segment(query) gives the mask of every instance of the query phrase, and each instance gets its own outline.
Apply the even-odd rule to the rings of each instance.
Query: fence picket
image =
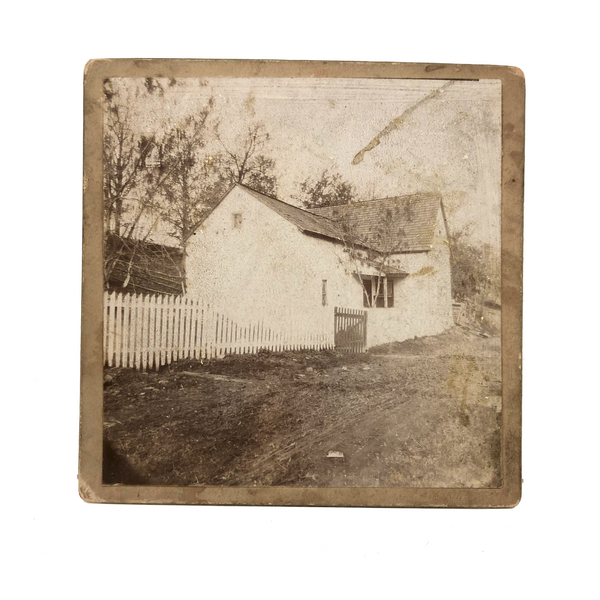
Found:
[[[113,292],[108,299],[108,310],[107,327],[108,331],[107,342],[107,346],[108,366],[113,367],[114,336],[114,303],[115,293]]]
[[[207,320],[207,358],[213,358],[214,347],[215,331],[216,323],[215,316],[214,305],[211,304],[208,311]]]
[[[139,368],[145,371],[146,365],[145,357],[146,341],[146,331],[147,327],[145,322],[146,318],[146,311],[145,298],[143,295],[139,298],[138,309],[138,322],[139,344],[138,348],[139,360]]]
[[[197,330],[198,318],[197,314],[198,304],[196,300],[191,300],[190,315],[191,322],[190,327],[190,358],[196,358],[196,342]]]
[[[179,337],[179,355],[181,359],[185,359],[186,357],[187,328],[187,298],[181,297],[180,307],[179,312],[179,328],[180,332]]]
[[[137,346],[136,348],[138,364],[138,369],[143,369],[144,336],[144,318],[145,314],[144,307],[144,296],[141,294],[138,298],[137,314],[136,337],[136,342]]]
[[[179,328],[180,332],[179,337],[179,355],[181,359],[185,359],[186,338],[187,330],[186,310],[187,306],[187,298],[180,297],[181,299],[179,313],[179,320],[180,318]]]
[[[151,369],[152,339],[152,296],[148,294],[148,300],[146,304],[146,311],[144,325],[146,329],[146,334],[145,338],[146,342],[144,355],[146,360],[146,369]]]
[[[185,301],[186,299],[180,296],[178,299],[178,341],[177,345],[178,359],[185,359],[185,333],[186,335],[185,326]]]
[[[226,344],[225,353],[230,355],[231,351],[231,335],[232,323],[228,317],[226,321],[226,338],[225,342]]]
[[[165,364],[169,365],[172,361],[172,296],[166,296],[166,304],[163,304],[164,339]]]
[[[202,326],[202,315],[203,301],[198,301],[196,309],[196,326],[195,349],[195,358],[200,359],[202,358],[201,352]]]
[[[159,323],[160,334],[159,341],[159,351],[158,358],[160,367],[166,363],[166,359],[165,344],[166,334],[165,327],[166,323],[165,314],[165,296],[161,294],[160,301],[157,308],[158,312],[157,319],[157,323]]]
[[[131,347],[133,366],[137,369],[139,369],[139,363],[138,350],[139,346],[138,329],[138,309],[139,299],[137,295],[132,297],[131,304],[131,339],[132,337]]]
[[[115,324],[116,322],[115,331],[115,366],[122,366],[122,297],[120,294],[115,296]]]
[[[211,337],[213,346],[211,356],[213,358],[218,356],[218,337],[219,317],[219,313],[214,307],[211,317],[212,322],[211,329]]]
[[[107,317],[108,303],[108,292],[105,291],[103,297],[103,305],[104,309],[103,312],[103,362],[107,364],[107,337],[108,339],[107,331],[108,315]]]
[[[205,323],[206,305],[203,300],[201,308],[201,314],[200,316],[201,320],[200,329],[201,334],[200,335],[200,358],[206,358],[205,345],[206,336],[205,329]]]
[[[173,314],[173,336],[172,345],[173,359],[174,361],[180,359],[180,315],[181,297],[175,297],[173,300],[172,312]]]
[[[209,324],[210,316],[210,304],[206,302],[204,314],[203,329],[203,340],[204,354],[204,358],[209,358],[209,354],[210,334],[209,335],[210,327],[210,322]]]
[[[148,306],[149,317],[148,320],[148,368],[152,369],[154,361],[156,338],[155,331],[156,317],[155,302],[156,296],[150,296]]]
[[[189,305],[188,298],[184,298],[182,302],[182,358],[185,359],[189,357],[188,351],[189,337]]]
[[[219,355],[223,355],[223,348],[224,328],[224,321],[225,317],[221,314],[220,332],[219,341]]]
[[[188,299],[187,316],[188,323],[187,328],[188,336],[187,334],[186,355],[187,358],[193,358],[193,335],[194,313],[194,303],[192,299]]]
[[[171,300],[169,310],[169,321],[168,344],[168,352],[170,356],[169,364],[172,362],[177,360],[176,348],[177,344],[177,329],[178,325],[177,312],[177,297],[172,297]]]
[[[133,297],[130,295],[125,295],[123,299],[123,364],[125,367],[132,368],[133,364],[132,345],[133,331],[131,322],[132,318],[132,305]]]
[[[130,367],[129,355],[130,355],[130,346],[129,342],[130,336],[130,327],[129,323],[131,310],[130,309],[131,295],[124,295],[122,298],[122,335],[121,333],[122,341],[122,367]]]
[[[152,296],[148,294],[148,299],[145,306],[144,324],[145,332],[144,358],[146,362],[145,366],[145,370],[150,369],[151,367],[151,337],[152,331],[151,327],[152,317]]]

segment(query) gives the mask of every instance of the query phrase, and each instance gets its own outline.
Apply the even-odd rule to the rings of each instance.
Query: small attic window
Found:
[[[243,221],[242,217],[242,213],[233,213],[232,217],[233,227],[235,229],[241,229],[242,227],[242,221]]]

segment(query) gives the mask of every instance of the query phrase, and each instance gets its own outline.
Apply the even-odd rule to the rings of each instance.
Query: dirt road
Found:
[[[344,355],[331,352],[267,354],[233,357],[203,365],[193,362],[179,363],[159,373],[142,374],[124,370],[107,371],[112,378],[105,390],[105,483],[201,485],[365,486],[492,487],[500,485],[500,427],[501,417],[500,346],[498,338],[481,338],[457,328],[444,335],[385,346],[363,355]]]

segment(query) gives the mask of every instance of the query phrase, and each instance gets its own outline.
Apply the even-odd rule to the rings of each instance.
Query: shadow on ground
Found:
[[[306,351],[235,356],[209,362],[181,361],[157,372],[141,373],[125,369],[108,369],[104,397],[104,484],[274,486],[500,487],[501,366],[499,338],[483,338],[456,327],[443,335],[382,346],[364,354]]]

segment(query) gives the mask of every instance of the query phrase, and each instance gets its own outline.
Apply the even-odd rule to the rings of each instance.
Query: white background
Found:
[[[306,598],[481,598],[589,598],[597,594],[598,540],[599,305],[598,286],[598,139],[597,16],[592,3],[575,1],[563,4],[524,2],[365,3],[285,2],[204,3],[200,2],[121,2],[12,2],[3,8],[2,130],[3,275],[2,298],[2,472],[4,597],[161,598]],[[82,79],[86,60],[111,57],[308,59],[507,64],[524,69],[527,87],[523,500],[514,510],[433,510],[103,506],[84,504],[77,493],[81,233]]]

